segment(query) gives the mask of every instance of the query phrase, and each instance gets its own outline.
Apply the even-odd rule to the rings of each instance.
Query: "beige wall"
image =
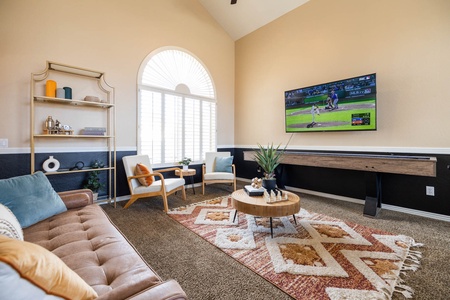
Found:
[[[306,4],[236,42],[236,76],[235,143],[239,146],[252,146],[258,143],[286,143],[290,135],[284,132],[284,91],[365,74],[376,72],[378,88],[378,131],[368,132],[296,133],[290,144],[295,148],[364,150],[399,149],[415,152],[438,151],[449,153],[450,102],[450,0],[381,0],[377,1],[361,0],[311,0]]]
[[[29,105],[30,73],[44,70],[47,60],[106,72],[106,81],[116,89],[117,122],[118,126],[117,141],[119,149],[136,149],[136,88],[137,74],[141,63],[148,54],[159,47],[174,46],[186,49],[202,61],[212,76],[216,88],[218,103],[218,145],[234,145],[234,42],[196,0],[134,0],[130,1],[116,0],[20,0],[0,0],[0,138],[8,138],[10,150],[21,151],[29,148]]]
[[[342,147],[352,149],[406,148],[412,151],[428,147],[446,152],[450,145],[447,130],[450,126],[447,86],[450,80],[450,2],[446,0],[382,0],[378,1],[358,0],[313,0],[264,27],[234,43],[196,0],[135,0],[131,1],[85,0],[70,1],[66,0],[0,0],[0,138],[9,138],[9,149],[0,149],[0,153],[11,150],[20,151],[29,147],[29,100],[30,74],[44,69],[46,60],[54,61],[104,71],[108,82],[116,88],[118,135],[118,148],[132,148],[136,147],[136,78],[141,61],[152,51],[162,46],[175,46],[184,48],[197,56],[209,70],[214,80],[218,101],[218,146],[253,146],[257,143],[278,142],[285,143],[290,137],[284,132],[283,93],[286,90],[373,72],[378,74],[378,130],[374,132],[347,132],[295,134],[291,142],[292,147],[317,149]]]

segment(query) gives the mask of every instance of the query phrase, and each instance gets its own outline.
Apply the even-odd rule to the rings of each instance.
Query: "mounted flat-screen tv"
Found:
[[[304,132],[331,131],[359,131],[376,130],[377,126],[377,97],[376,74],[374,73],[311,86],[285,91],[285,129],[287,133]]]

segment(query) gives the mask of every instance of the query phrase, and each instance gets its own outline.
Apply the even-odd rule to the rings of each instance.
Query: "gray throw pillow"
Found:
[[[215,172],[225,172],[232,173],[232,168],[233,156],[228,156],[230,157],[216,157],[215,160]]]

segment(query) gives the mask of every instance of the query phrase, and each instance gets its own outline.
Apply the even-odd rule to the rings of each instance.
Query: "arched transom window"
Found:
[[[138,93],[138,154],[148,154],[154,164],[173,164],[188,156],[194,161],[202,161],[205,152],[216,151],[216,105],[215,92],[211,78],[208,72],[201,62],[192,55],[183,50],[163,48],[150,54],[142,64],[139,72]]]

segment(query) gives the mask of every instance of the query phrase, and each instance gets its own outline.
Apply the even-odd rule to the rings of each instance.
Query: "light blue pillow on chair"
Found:
[[[215,160],[215,172],[225,172],[232,173],[232,168],[233,156],[228,156],[230,157],[216,157]]]
[[[32,175],[26,175],[0,180],[0,203],[8,207],[14,214],[18,220],[22,228],[28,227],[40,221],[52,216],[63,212],[67,210],[66,206],[58,194],[54,190],[47,178],[42,172],[37,172]]]

